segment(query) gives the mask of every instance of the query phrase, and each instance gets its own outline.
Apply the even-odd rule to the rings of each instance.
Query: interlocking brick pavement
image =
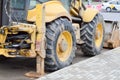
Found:
[[[77,63],[75,64],[62,69],[47,75],[45,75],[45,76],[38,79],[36,80],[120,80],[120,48],[115,48],[117,49],[114,49],[99,55],[88,59]]]

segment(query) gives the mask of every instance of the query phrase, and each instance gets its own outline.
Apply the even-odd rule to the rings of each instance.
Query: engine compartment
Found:
[[[23,49],[30,49],[31,45],[30,47],[30,43],[27,43],[27,40],[30,40],[30,35],[28,33],[24,32],[18,32],[18,34],[8,34],[6,39],[6,43],[7,43],[9,44],[5,46],[5,48],[14,49],[18,49],[16,50]]]

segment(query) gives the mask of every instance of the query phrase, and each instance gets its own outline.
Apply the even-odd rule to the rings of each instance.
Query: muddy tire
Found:
[[[54,71],[70,65],[71,64],[73,59],[75,55],[76,41],[74,30],[74,29],[71,22],[66,19],[58,19],[48,24],[47,25],[46,35],[47,43],[46,57],[45,60],[45,67],[46,71]]]
[[[101,50],[103,46],[104,36],[104,23],[102,15],[98,14],[97,14],[94,19],[90,22],[89,23],[83,22],[81,25],[82,27],[80,32],[81,38],[84,42],[81,46],[81,48],[83,52],[86,56],[94,56],[100,54]]]

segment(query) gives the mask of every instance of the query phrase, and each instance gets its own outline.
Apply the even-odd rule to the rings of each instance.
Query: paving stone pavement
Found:
[[[99,55],[83,61],[79,62],[75,64],[62,69],[47,75],[36,80],[120,80],[120,48],[115,48],[117,49],[114,49]]]

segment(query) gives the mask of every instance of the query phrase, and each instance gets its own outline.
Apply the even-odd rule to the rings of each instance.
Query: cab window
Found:
[[[25,1],[23,0],[11,0],[11,4],[10,7],[16,9],[24,9],[25,7]]]
[[[36,4],[41,4],[45,2],[50,1],[51,0],[30,0],[30,4],[29,9],[32,9],[36,7]]]
[[[30,0],[30,4],[29,9],[31,9],[35,8],[37,3],[39,3],[35,0]]]

